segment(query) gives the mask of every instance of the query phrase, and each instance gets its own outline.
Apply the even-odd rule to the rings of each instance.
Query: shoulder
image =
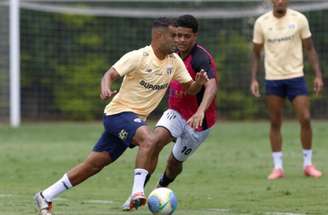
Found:
[[[272,11],[268,11],[270,12],[267,12],[261,15],[256,19],[255,23],[260,23],[268,21],[272,18],[273,14],[272,16]]]
[[[191,54],[196,58],[206,59],[210,59],[213,58],[209,51],[205,48],[202,46],[198,44],[197,43],[194,49]]]
[[[306,21],[307,20],[306,16],[302,13],[298,11],[292,9],[288,9],[288,11],[291,17],[296,18],[294,19],[298,19],[302,21]]]
[[[129,59],[134,60],[137,62],[141,63],[143,59],[145,59],[151,56],[151,49],[147,46],[142,48],[134,50],[133,50],[127,53],[126,55]]]
[[[190,55],[192,56],[192,60],[191,63],[193,68],[196,68],[194,69],[205,67],[203,66],[208,65],[213,64],[210,62],[214,61],[214,60],[211,54],[202,46],[198,44],[197,43],[191,52]]]
[[[180,59],[180,57],[177,53],[173,53],[168,55],[169,59],[176,60]]]
[[[170,59],[172,63],[172,61],[175,62],[177,63],[175,64],[184,64],[183,61],[180,56],[176,53],[173,53],[168,55],[169,61]]]

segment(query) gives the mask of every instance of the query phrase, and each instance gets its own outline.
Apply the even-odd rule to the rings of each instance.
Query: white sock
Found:
[[[42,194],[46,201],[51,202],[55,198],[61,193],[71,188],[72,186],[72,185],[68,178],[67,174],[65,174],[62,178],[49,187],[43,191],[42,190]]]
[[[282,152],[273,152],[272,155],[274,167],[276,169],[283,169],[283,156]]]
[[[303,165],[304,167],[310,165],[312,165],[312,150],[310,149],[305,150],[305,148],[303,151],[304,165]]]
[[[144,169],[135,169],[134,172],[134,180],[132,192],[132,196],[135,193],[140,192],[144,193],[144,185],[148,171]]]

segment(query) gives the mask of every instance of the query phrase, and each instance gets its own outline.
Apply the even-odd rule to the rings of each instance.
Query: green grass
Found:
[[[286,179],[270,182],[265,179],[272,167],[270,149],[268,141],[268,122],[219,122],[204,145],[185,164],[184,172],[171,186],[178,199],[178,208],[175,214],[180,215],[246,215],[328,214],[328,177],[324,176],[320,179],[307,178],[303,176],[302,167],[302,153],[299,141],[299,128],[296,122],[285,123],[283,128],[284,146],[284,160]],[[69,168],[83,160],[94,144],[102,131],[101,123],[42,123],[40,124],[24,124],[21,128],[11,129],[5,126],[0,126],[0,215],[21,215],[36,214],[33,207],[32,197],[34,193],[46,187],[63,175]],[[117,215],[129,214],[120,211],[120,207],[130,192],[132,184],[132,174],[136,149],[127,151],[117,162],[106,168],[102,172],[75,188],[63,194],[55,202],[55,209],[56,215]],[[328,129],[327,122],[316,120],[313,124],[314,138],[314,162],[325,174],[327,171],[328,155],[327,139]],[[161,154],[159,165],[146,190],[147,194],[154,187],[164,167],[171,144]],[[136,215],[150,214],[145,208],[132,213]]]

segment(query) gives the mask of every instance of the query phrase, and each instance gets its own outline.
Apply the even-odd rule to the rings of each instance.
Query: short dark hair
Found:
[[[187,14],[186,15],[182,15],[177,18],[176,23],[177,27],[182,27],[191,28],[193,32],[193,33],[197,33],[198,31],[198,23],[197,19],[194,16]]]
[[[152,28],[167,27],[172,26],[176,26],[176,22],[172,19],[166,18],[168,17],[160,17],[158,18],[153,21]]]

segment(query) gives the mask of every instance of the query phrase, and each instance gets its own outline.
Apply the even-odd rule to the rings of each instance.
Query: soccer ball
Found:
[[[151,192],[148,197],[148,207],[152,214],[155,215],[169,215],[173,214],[177,206],[177,202],[176,197],[173,191],[167,188],[157,188]]]

